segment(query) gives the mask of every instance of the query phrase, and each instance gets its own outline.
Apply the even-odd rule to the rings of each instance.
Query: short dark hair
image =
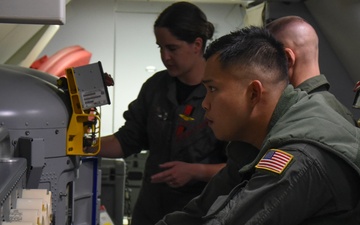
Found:
[[[261,69],[265,72],[277,71],[278,76],[276,80],[281,81],[288,80],[288,74],[287,59],[285,53],[283,44],[275,39],[266,28],[253,26],[249,26],[236,31],[234,31],[217,39],[208,46],[204,55],[205,59],[209,59],[212,55],[218,54],[218,59],[222,67],[224,68],[237,65],[246,67],[253,66]]]
[[[154,24],[154,28],[158,27],[162,27],[166,28],[176,37],[181,40],[185,41],[189,43],[193,43],[197,37],[202,38],[203,42],[203,48],[205,48],[206,43],[208,39],[211,39],[214,33],[214,27],[212,23],[208,21],[206,15],[202,12],[200,8],[193,4],[188,2],[176,2],[166,8],[158,17]]]

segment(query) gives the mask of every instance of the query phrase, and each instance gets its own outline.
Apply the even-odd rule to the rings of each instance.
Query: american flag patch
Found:
[[[263,169],[271,171],[276,173],[281,174],[283,171],[287,166],[289,164],[293,157],[292,155],[283,151],[275,149],[272,149],[267,152],[255,167],[259,169]]]

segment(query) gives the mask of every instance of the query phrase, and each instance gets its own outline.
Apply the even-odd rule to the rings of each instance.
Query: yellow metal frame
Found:
[[[81,105],[81,102],[75,77],[73,68],[67,68],[66,71],[67,81],[69,93],[71,101],[72,109],[73,110],[67,132],[67,136],[66,151],[67,155],[84,155],[89,156],[96,155],[100,150],[100,118],[99,114],[91,114],[90,110],[84,111]],[[87,121],[88,123],[92,117],[97,118],[97,127],[92,127],[92,130],[96,130],[96,139],[91,145],[89,152],[84,150],[84,143],[83,139],[86,134],[88,134],[88,126],[84,125]]]

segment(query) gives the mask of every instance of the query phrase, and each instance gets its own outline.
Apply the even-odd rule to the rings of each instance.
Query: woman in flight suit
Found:
[[[205,87],[201,84],[204,72],[205,64],[203,53],[207,40],[211,38],[214,32],[214,25],[207,21],[205,14],[196,6],[187,2],[178,2],[171,5],[160,14],[154,24],[154,30],[162,61],[166,69],[155,74],[144,83],[137,98],[129,106],[128,110],[124,113],[125,123],[116,133],[102,138],[99,156],[106,157],[125,157],[138,153],[142,150],[149,150],[149,155],[146,162],[143,183],[132,216],[132,225],[141,225],[154,224],[166,214],[181,209],[193,198],[201,193],[207,181],[223,167],[226,161],[225,148],[225,142],[218,141],[213,134],[204,117],[204,110],[201,105],[206,93]]]

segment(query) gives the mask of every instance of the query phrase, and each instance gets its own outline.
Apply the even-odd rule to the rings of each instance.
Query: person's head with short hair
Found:
[[[221,37],[210,44],[206,51],[204,56],[207,61],[203,83],[207,89],[207,94],[203,102],[203,106],[206,111],[206,117],[216,137],[221,140],[232,141],[244,141],[259,147],[266,135],[270,120],[277,103],[283,91],[288,86],[287,61],[283,46],[280,42],[275,39],[266,29],[258,27],[252,26],[231,33]]]
[[[319,43],[318,36],[314,28],[304,19],[298,16],[285,16],[274,20],[266,25],[266,27],[275,38],[284,44],[288,60],[290,82],[295,87],[296,87],[306,80],[320,74],[319,64],[318,60],[319,56]]]
[[[156,41],[160,49],[161,58],[170,75],[176,77],[184,83],[191,85],[197,84],[201,81],[205,60],[204,62],[203,55],[207,41],[213,37],[214,31],[214,25],[208,21],[206,15],[202,12],[200,8],[193,4],[188,2],[176,2],[167,7],[157,18],[154,24],[154,32],[156,37]],[[194,74],[199,78],[193,79]]]

